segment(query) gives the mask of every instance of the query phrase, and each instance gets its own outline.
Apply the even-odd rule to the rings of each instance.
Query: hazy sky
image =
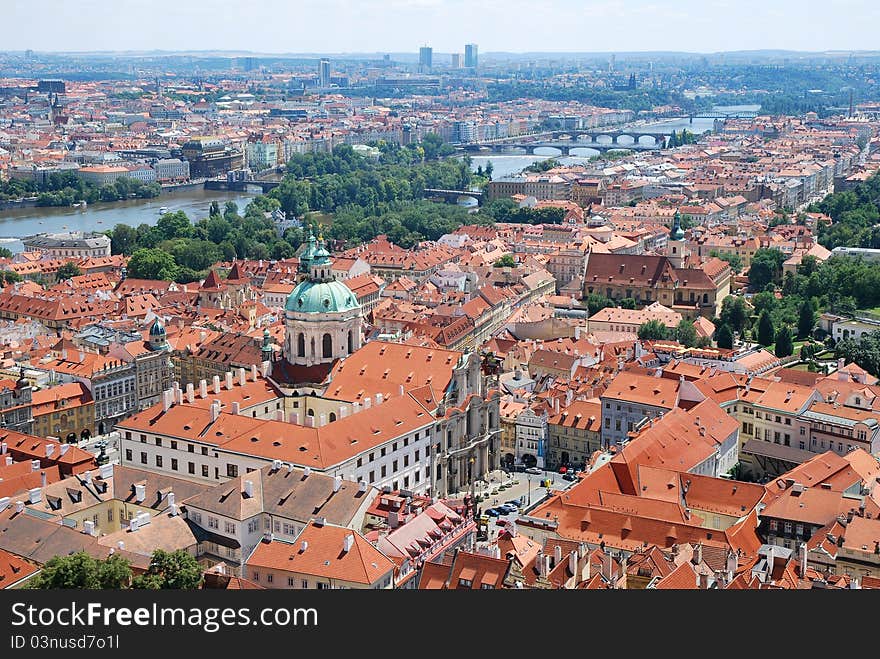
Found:
[[[53,51],[130,50],[246,50],[269,53],[366,52],[416,52],[421,45],[431,45],[436,52],[462,52],[465,43],[478,43],[480,53],[492,51],[632,51],[669,50],[699,52],[762,49],[825,50],[880,49],[880,0],[378,0],[0,0],[0,16],[4,25],[0,49]]]

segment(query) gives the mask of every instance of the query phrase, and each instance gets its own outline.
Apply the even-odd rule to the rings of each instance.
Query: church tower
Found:
[[[283,355],[290,364],[305,366],[329,363],[352,354],[362,346],[362,311],[356,296],[343,282],[337,281],[332,273],[330,255],[325,248],[323,239],[310,233],[306,250],[300,255],[300,274],[305,277],[289,295],[285,307],[285,323],[286,329]]]
[[[669,236],[667,246],[667,255],[668,259],[674,268],[682,268],[686,267],[689,259],[689,251],[687,247],[684,232],[681,227],[681,220],[679,212],[675,211],[672,230]]]

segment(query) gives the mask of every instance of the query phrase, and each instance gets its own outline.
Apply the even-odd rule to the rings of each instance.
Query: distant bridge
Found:
[[[649,144],[637,144],[564,141],[537,141],[535,142],[496,144],[470,144],[464,147],[464,150],[470,153],[491,153],[495,154],[518,153],[534,154],[535,150],[541,148],[552,148],[560,151],[561,155],[571,155],[572,151],[578,149],[592,149],[597,151],[622,150],[644,151],[660,149],[661,143]]]
[[[445,189],[434,189],[426,188],[423,195],[428,199],[442,199],[445,203],[458,204],[462,197],[474,199],[477,201],[478,205],[482,205],[484,201],[484,193],[479,191],[449,190]]]
[[[263,194],[271,190],[280,185],[280,181],[260,180],[236,181],[232,182],[221,180],[207,180],[204,184],[204,190],[225,191],[247,192],[249,186],[261,187]]]

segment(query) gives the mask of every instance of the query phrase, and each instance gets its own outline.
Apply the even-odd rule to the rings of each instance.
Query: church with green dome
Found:
[[[362,346],[362,310],[355,294],[342,282],[336,280],[332,273],[330,255],[326,249],[322,238],[318,239],[310,232],[306,247],[300,256],[299,272],[304,277],[288,297],[285,306],[285,318],[286,332],[283,352],[286,360],[292,365],[307,366],[329,363],[352,354]]]

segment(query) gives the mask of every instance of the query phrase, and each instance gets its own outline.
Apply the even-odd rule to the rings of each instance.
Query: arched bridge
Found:
[[[208,190],[231,191],[246,192],[249,186],[256,186],[261,188],[263,193],[266,193],[279,185],[281,181],[261,180],[237,181],[232,182],[221,180],[207,180],[204,184],[204,189]]]
[[[479,191],[449,190],[445,189],[434,189],[426,188],[423,192],[426,199],[441,199],[447,203],[453,204],[457,204],[462,197],[474,199],[477,201],[478,205],[482,205],[484,200],[484,196],[483,192]]]

